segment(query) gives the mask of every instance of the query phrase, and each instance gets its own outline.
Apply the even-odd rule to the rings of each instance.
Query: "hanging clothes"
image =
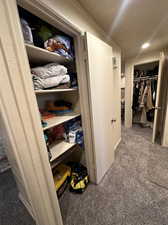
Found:
[[[141,112],[140,121],[140,122],[142,125],[147,124],[147,117],[145,107],[143,107]]]
[[[139,105],[139,100],[138,102],[139,98],[139,86],[137,82],[134,86],[134,90],[133,94],[134,92],[133,99],[133,103],[132,107],[133,111],[136,111],[138,109]]]
[[[154,108],[152,100],[151,84],[151,82],[149,79],[146,83],[146,87],[145,87],[141,102],[140,106],[141,108],[145,107],[146,112],[147,112],[152,109]]]
[[[142,110],[140,122],[143,124],[146,124],[147,122],[147,112],[148,112],[154,108],[152,101],[151,83],[152,82],[148,80],[146,83],[146,87],[145,87],[143,95],[141,101],[140,107]]]
[[[133,120],[136,124],[137,122],[145,126],[146,126],[148,122],[153,122],[154,118],[154,109],[155,101],[154,97],[156,92],[157,85],[156,87],[157,81],[158,80],[150,80],[144,81],[139,80],[139,83],[137,80],[134,86],[133,105],[132,107],[133,111]]]
[[[144,81],[142,81],[140,85],[140,88],[138,101],[139,105],[141,104],[144,91],[145,85]]]
[[[152,80],[151,83],[152,97],[152,101],[155,106],[156,101],[156,97],[157,85],[157,80]]]

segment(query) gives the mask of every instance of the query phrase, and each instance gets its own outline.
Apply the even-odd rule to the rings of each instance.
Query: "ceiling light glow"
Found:
[[[149,43],[145,43],[142,45],[142,49],[145,49],[149,47],[151,45]]]

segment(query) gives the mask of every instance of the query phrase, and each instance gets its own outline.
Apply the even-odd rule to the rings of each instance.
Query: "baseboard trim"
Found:
[[[32,216],[33,219],[35,220],[35,219],[32,209],[30,205],[19,191],[19,194],[18,195],[20,200],[26,208],[31,216]]]
[[[120,138],[117,142],[114,147],[114,150],[116,150],[121,141],[121,136]]]

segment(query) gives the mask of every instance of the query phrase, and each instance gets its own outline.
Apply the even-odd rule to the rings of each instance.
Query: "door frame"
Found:
[[[30,12],[39,13],[40,17],[45,17],[45,20],[49,20],[61,27],[62,30],[74,37],[77,55],[76,56],[79,63],[77,66],[78,77],[80,98],[81,98],[81,110],[85,139],[85,147],[86,161],[91,181],[96,183],[96,176],[94,168],[95,165],[91,129],[91,121],[89,107],[89,98],[86,73],[84,69],[83,51],[82,32],[75,26],[62,16],[42,2],[38,0],[18,0],[17,2],[14,0],[3,0],[2,4],[8,17],[8,24],[11,30],[11,40],[15,48],[16,64],[20,72],[12,76],[8,62],[9,53],[5,51],[6,65],[6,69],[9,72],[4,75],[9,82],[10,89],[2,89],[3,93],[0,93],[1,107],[6,109],[1,111],[12,147],[19,154],[14,156],[19,164],[24,178],[24,185],[30,200],[30,203],[33,209],[33,213],[36,219],[36,223],[40,225],[52,224],[61,225],[62,221],[59,205],[55,192],[54,184],[50,167],[47,157],[46,147],[40,122],[35,96],[32,85],[31,76],[23,76],[30,73],[26,51],[18,18],[16,16],[16,4],[18,3],[20,6],[30,11]],[[20,128],[18,132],[23,138],[23,142],[27,147],[27,163],[24,163],[21,156],[21,146],[17,146],[18,133],[14,132],[18,126]],[[5,100],[5,95],[8,95],[9,90],[12,92],[13,105],[9,108],[8,104]],[[19,116],[17,123],[13,121],[10,114],[11,110],[15,111]],[[23,87],[16,88],[16,80],[18,80]],[[31,135],[34,135],[35,143],[30,139]],[[36,153],[37,159],[34,155],[34,149],[36,149]],[[15,32],[16,25],[19,32]],[[21,104],[21,96],[24,100]],[[29,178],[31,173],[32,180]],[[39,196],[38,192],[43,194]],[[32,174],[32,167],[34,171]],[[35,192],[37,196],[35,199]]]
[[[159,65],[158,78],[157,85],[156,100],[155,106],[156,108],[160,106],[157,104],[159,103],[160,89],[161,78],[162,66],[162,52],[160,55]],[[153,128],[152,139],[152,143],[155,143],[156,139],[156,132],[157,124],[158,110],[156,109],[155,112]],[[162,145],[162,140],[160,144]]]
[[[38,13],[42,19],[47,21],[74,38],[74,42],[76,51],[76,61],[78,62],[76,65],[78,77],[79,93],[82,104],[80,104],[81,111],[83,124],[84,134],[85,139],[86,159],[87,166],[91,182],[96,183],[95,165],[94,160],[95,160],[93,148],[91,129],[91,119],[89,99],[88,83],[87,78],[87,73],[85,67],[85,44],[83,40],[84,33],[76,26],[69,21],[64,17],[52,9],[48,7],[48,5],[43,3],[39,0],[17,0],[18,4],[19,5],[24,8],[31,12],[36,14]]]
[[[148,63],[155,61],[159,61],[159,65],[160,63],[160,56],[159,52],[152,52],[152,53],[140,55],[134,58],[131,58],[126,61],[125,66],[126,81],[125,96],[125,121],[124,123],[125,127],[130,128],[132,127],[132,112],[133,94],[133,84],[134,70],[134,66],[137,65]]]
[[[160,53],[160,57],[158,58],[147,60],[143,60],[139,62],[132,65],[132,90],[131,101],[131,105],[132,107],[133,99],[133,94],[134,78],[134,70],[135,66],[146,64],[154,62],[157,62],[158,60],[159,64],[158,79],[157,88],[156,98],[156,102],[155,107],[157,107],[158,103],[159,92],[159,88],[158,87],[160,86],[161,72],[161,65],[162,61],[161,57],[162,53]],[[154,121],[154,125],[152,131],[153,129],[152,136],[152,143],[156,142],[155,141],[154,134],[156,128],[156,124],[157,110],[155,112]],[[133,118],[131,114],[131,128],[133,123]],[[131,106],[131,111],[133,114],[132,108]]]
[[[47,21],[66,33],[73,37],[76,51],[76,61],[78,62],[76,65],[78,76],[79,91],[80,97],[82,104],[80,104],[81,111],[83,124],[84,134],[85,137],[86,161],[90,179],[93,183],[96,183],[95,162],[94,152],[93,147],[91,129],[91,116],[90,111],[89,96],[87,76],[87,72],[85,66],[85,44],[83,40],[84,32],[82,32],[79,28],[69,21],[64,17],[52,9],[48,7],[48,5],[43,3],[39,0],[17,0],[18,4],[22,7],[33,13],[38,13],[42,19]]]
[[[158,94],[157,104],[156,107],[158,108],[157,113],[157,115],[155,133],[153,137],[154,142],[155,141],[159,141],[159,144],[160,142],[162,146],[167,147],[167,125],[166,127],[167,121],[167,110],[168,92],[166,88],[165,88],[168,82],[167,75],[168,62],[168,58],[167,51],[166,50],[161,53],[161,58],[160,77],[160,81],[159,88],[160,90]],[[159,136],[159,140],[157,140],[158,134],[160,134]]]

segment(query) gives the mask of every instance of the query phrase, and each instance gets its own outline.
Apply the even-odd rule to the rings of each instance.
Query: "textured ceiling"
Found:
[[[148,49],[144,50],[145,52],[160,49],[168,44],[168,0],[160,0],[162,1],[154,0],[98,0],[77,0],[89,13],[94,19],[114,41],[119,44],[123,51],[125,56],[129,57],[137,55],[141,52],[141,45],[145,42],[150,41],[151,45]]]

